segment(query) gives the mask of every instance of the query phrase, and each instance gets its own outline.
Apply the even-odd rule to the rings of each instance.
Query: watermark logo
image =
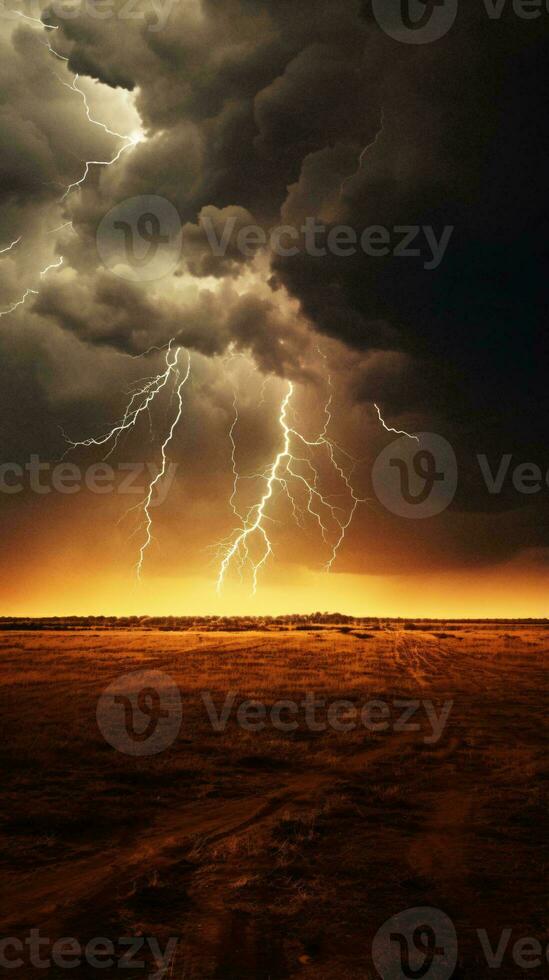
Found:
[[[213,255],[224,258],[230,246],[245,258],[252,258],[260,248],[266,248],[273,254],[283,258],[291,258],[302,254],[320,258],[329,255],[344,258],[362,253],[369,258],[410,258],[420,262],[425,270],[431,271],[439,268],[449,246],[455,227],[447,225],[438,229],[430,225],[396,225],[392,227],[373,225],[358,230],[350,225],[342,224],[327,226],[313,217],[307,217],[301,226],[282,225],[266,229],[256,224],[238,225],[237,217],[232,215],[221,223],[214,222],[208,214],[200,216],[200,225]]]
[[[160,753],[173,744],[180,730],[182,717],[182,707],[179,689],[170,677],[161,671],[149,670],[123,675],[110,684],[102,693],[97,706],[97,721],[99,729],[107,742],[122,753],[133,756],[147,756]]]
[[[120,3],[115,0],[81,0],[77,3],[64,0],[51,0],[45,9],[43,0],[23,0],[16,11],[6,0],[0,0],[0,9],[2,17],[14,21],[19,21],[19,12],[26,18],[42,22],[45,11],[56,20],[76,21],[86,18],[98,21],[112,20],[141,22],[148,31],[155,33],[164,28],[173,9],[180,0],[124,0]],[[44,18],[44,23],[49,23],[48,19]]]
[[[372,471],[372,481],[375,494],[386,509],[399,516],[414,519],[422,519],[435,516],[445,510],[451,503],[456,493],[458,476],[456,456],[449,442],[440,435],[425,432],[417,434],[417,441],[404,435],[384,448],[375,461]]]
[[[39,455],[31,454],[29,461],[23,465],[9,462],[0,463],[0,494],[14,495],[28,491],[41,495],[48,495],[53,492],[71,496],[86,491],[99,495],[111,494],[139,496],[143,499],[147,497],[151,486],[153,490],[149,507],[156,507],[164,503],[174,482],[178,467],[176,463],[167,463],[163,478],[159,478],[161,470],[156,463],[148,462],[133,463],[122,462],[113,467],[105,462],[95,463],[84,467],[68,462],[51,463],[40,459]]]
[[[402,43],[419,45],[437,41],[448,33],[456,20],[458,9],[458,0],[372,0],[372,10],[376,21],[385,34]],[[547,0],[483,0],[481,5],[490,21],[500,21],[505,16],[514,16],[522,20],[536,21],[549,11]]]
[[[343,258],[361,255],[369,259],[412,259],[427,271],[438,271],[449,248],[455,228],[451,225],[437,227],[430,225],[370,225],[359,229],[347,224],[327,225],[310,216],[299,225],[279,225],[263,227],[255,223],[243,223],[233,214],[215,221],[208,213],[199,217],[198,231],[203,249],[217,258],[239,255],[244,259],[252,259],[262,250],[285,259],[305,255],[314,258],[332,257]],[[183,227],[176,209],[169,201],[159,196],[150,195],[130,198],[117,204],[100,222],[97,232],[97,249],[103,264],[116,275],[131,281],[150,281],[168,276],[175,271],[184,251],[184,237],[187,226]]]
[[[349,733],[361,727],[371,732],[414,733],[427,745],[434,745],[439,742],[446,728],[453,706],[453,701],[436,704],[430,700],[408,699],[394,699],[390,701],[375,699],[359,704],[347,699],[328,700],[316,696],[314,692],[307,691],[303,700],[299,702],[291,699],[279,699],[268,705],[260,700],[242,700],[234,712],[234,719],[239,727],[246,731],[257,733],[271,728],[284,733],[293,733],[299,730],[319,733],[331,730],[341,733]],[[201,696],[214,732],[225,732],[237,700],[237,692],[228,691],[223,704],[216,705],[210,691],[202,691]]]
[[[16,937],[5,937],[0,940],[0,966],[5,970],[19,970],[27,965],[35,969],[51,971],[53,965],[55,976],[59,976],[58,970],[64,969],[71,970],[78,969],[78,976],[96,976],[95,971],[107,969],[112,977],[112,969],[128,969],[139,970],[138,976],[151,980],[163,980],[167,975],[169,969],[172,974],[179,938],[171,936],[163,949],[155,937],[139,936],[135,937],[123,936],[113,941],[106,937],[94,937],[84,945],[74,937],[65,937],[55,940],[41,934],[39,928],[32,928],[24,941]],[[149,964],[153,972],[143,973]]]
[[[395,40],[405,43],[418,45],[433,42],[447,34],[456,19],[458,7],[458,0],[372,0],[372,9],[376,20],[385,33]]]
[[[429,907],[419,907],[406,910],[392,917],[384,923],[375,935],[372,946],[372,956],[375,968],[382,980],[449,980],[457,964],[458,946],[455,927],[447,915],[440,910]]]
[[[177,267],[181,254],[181,224],[179,215],[173,204],[165,198],[155,195],[144,195],[130,198],[119,203],[106,214],[98,226],[96,238],[98,253],[105,266],[119,277],[132,281],[151,281],[163,278],[173,273]]]
[[[447,980],[453,976],[458,957],[458,941],[455,926],[449,917],[441,910],[431,907],[417,907],[405,910],[391,917],[380,928],[372,941],[372,959],[378,975],[384,980]],[[474,956],[475,969],[473,975],[478,976],[478,964],[484,961],[491,972],[513,963],[515,968],[529,971],[543,967],[545,962],[549,962],[549,945],[532,936],[517,935],[511,928],[507,927],[498,933],[488,934],[487,929],[479,928],[474,931],[480,947]]]

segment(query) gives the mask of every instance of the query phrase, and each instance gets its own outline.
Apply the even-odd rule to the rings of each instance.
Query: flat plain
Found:
[[[83,944],[93,937],[155,937],[162,948],[171,936],[178,940],[165,975],[176,980],[340,980],[378,977],[370,944],[385,920],[410,907],[441,909],[454,922],[460,947],[455,978],[521,977],[511,952],[514,942],[529,936],[547,946],[547,869],[544,860],[547,772],[545,728],[549,628],[537,625],[388,623],[375,629],[343,627],[219,632],[142,630],[18,631],[0,633],[2,725],[1,932],[24,940],[33,928],[52,940],[74,936]],[[162,671],[177,684],[182,700],[182,724],[171,745],[151,756],[130,756],[105,741],[95,717],[100,694],[113,680],[146,670]],[[143,967],[92,966],[9,969],[13,977],[146,977],[158,970],[150,958]],[[489,969],[478,933],[483,929],[495,949],[504,929],[512,930],[498,970]],[[265,724],[254,730],[239,723],[238,708],[248,698],[265,705]],[[232,706],[222,731],[211,722],[208,705],[219,715],[224,704]],[[314,726],[303,704],[308,692],[325,705],[316,709]],[[526,971],[529,977],[545,975],[548,960]],[[273,724],[272,707],[282,698],[298,707],[277,706]]]

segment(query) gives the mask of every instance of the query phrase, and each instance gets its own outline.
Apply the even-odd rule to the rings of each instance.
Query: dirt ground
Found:
[[[133,631],[0,633],[3,799],[0,839],[2,935],[24,941],[35,928],[51,942],[73,936],[82,946],[95,937],[108,937],[116,948],[112,964],[35,967],[24,946],[23,965],[7,970],[13,977],[168,977],[174,980],[353,980],[380,976],[371,941],[385,921],[406,909],[427,907],[441,910],[455,925],[459,949],[453,976],[470,980],[518,978],[524,974],[511,953],[516,942],[530,936],[547,948],[546,786],[547,627],[467,624],[452,627],[322,629],[218,633]],[[96,715],[99,696],[115,679],[150,669],[163,672],[178,685],[182,701],[182,722],[171,743],[153,755],[132,756],[109,743],[99,729]],[[146,945],[143,966],[117,960],[121,937],[154,937],[162,949],[174,937],[165,971]],[[259,730],[245,730],[235,712],[247,698],[266,706],[266,724]],[[297,726],[283,731],[272,722],[271,709],[280,698],[295,702]],[[479,930],[495,950],[504,929],[512,930],[497,971],[487,964]],[[308,691],[326,704],[313,731],[301,704]],[[214,730],[206,705],[220,712],[228,696],[234,698],[224,732]],[[447,972],[392,972],[389,967],[382,980],[408,976],[448,977]],[[526,970],[528,977],[547,975],[547,958]],[[327,707],[343,700],[331,716],[336,725],[327,722]],[[360,710],[369,703],[368,725],[360,722]],[[287,704],[277,716],[285,721],[292,716]],[[6,957],[16,960],[16,947],[10,946]]]

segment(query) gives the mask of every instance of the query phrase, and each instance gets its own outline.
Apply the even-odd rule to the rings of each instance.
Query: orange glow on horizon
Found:
[[[472,576],[467,572],[448,572],[422,575],[378,576],[316,573],[299,566],[283,566],[252,597],[248,587],[228,582],[221,595],[216,594],[214,579],[196,575],[185,577],[152,577],[139,584],[130,576],[95,574],[90,577],[69,575],[60,570],[44,576],[37,571],[25,585],[5,583],[0,615],[36,616],[93,615],[214,615],[227,616],[305,614],[317,611],[340,612],[346,615],[421,618],[544,618],[547,614],[547,582],[535,568],[508,566],[477,572]]]

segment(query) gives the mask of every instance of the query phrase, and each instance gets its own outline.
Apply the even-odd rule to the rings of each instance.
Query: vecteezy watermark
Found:
[[[458,0],[372,0],[372,11],[378,24],[388,36],[404,43],[419,45],[435,41],[447,34],[456,19],[458,8]]]
[[[98,702],[96,714],[98,726],[105,740],[118,751],[131,756],[148,756],[160,753],[174,743],[180,730],[182,718],[182,704],[179,689],[171,677],[158,670],[148,670],[125,674],[113,681],[102,693]]]
[[[104,937],[94,937],[83,946],[76,938],[64,937],[54,941],[40,935],[40,929],[32,929],[24,940],[14,937],[5,937],[0,940],[0,965],[4,970],[20,969],[26,965],[43,970],[53,967],[70,970],[86,965],[94,970],[115,968],[141,970],[146,968],[151,957],[154,964],[154,972],[139,975],[147,976],[149,980],[163,980],[173,960],[179,939],[171,936],[163,950],[155,937],[120,937],[114,941]]]
[[[375,494],[384,507],[398,516],[415,519],[424,519],[439,514],[449,506],[456,493],[458,478],[457,460],[454,451],[449,442],[440,435],[423,432],[412,438],[405,434],[384,448],[375,461],[372,471],[372,482]]]
[[[449,980],[457,964],[458,946],[455,927],[447,915],[439,909],[428,907],[419,907],[405,910],[387,920],[376,933],[372,945],[372,959],[378,974],[384,980],[410,980],[417,977],[426,980]]]
[[[135,22],[139,21],[146,25],[146,29],[152,32],[157,32],[164,28],[173,9],[180,0],[124,0],[120,3],[115,0],[79,0],[72,2],[65,0],[51,0],[46,9],[50,18],[61,21],[88,18],[101,21],[112,19]],[[0,0],[0,9],[2,18],[20,22],[20,15],[41,22],[45,9],[43,0],[18,0],[17,4],[10,0]]]
[[[362,727],[371,732],[416,733],[424,729],[423,743],[433,745],[439,742],[448,721],[454,701],[445,701],[438,709],[431,700],[399,699],[385,700],[375,699],[358,706],[348,699],[338,699],[328,700],[308,690],[302,700],[280,699],[268,705],[258,700],[243,699],[234,713],[236,724],[245,731],[257,733],[269,728],[285,733],[292,733],[301,730],[319,733],[331,730],[340,733],[348,733]],[[218,709],[210,692],[202,691],[201,696],[213,729],[217,732],[224,732],[235,707],[238,696],[237,692],[228,692]]]
[[[449,980],[452,976],[458,960],[458,940],[454,923],[442,910],[431,907],[418,907],[405,910],[390,918],[380,928],[372,941],[372,959],[378,974],[384,980]],[[513,932],[512,928],[505,928],[496,936],[490,937],[485,929],[477,929],[475,933],[481,952],[490,970],[498,969],[510,961],[519,969],[529,970],[541,967],[545,958],[549,963],[549,945],[543,946],[537,938],[520,936],[511,943]]]
[[[513,465],[513,454],[505,454],[492,465],[486,454],[478,454],[476,458],[480,469],[481,474],[488,491],[492,495],[500,494],[506,486],[510,480],[513,487],[516,492],[527,495],[537,494],[542,491],[544,484],[549,489],[549,468],[544,471],[542,467],[535,463],[519,461]]]
[[[170,201],[157,195],[145,195],[126,199],[115,206],[103,217],[97,229],[96,238],[98,253],[105,266],[118,276],[131,281],[151,281],[163,278],[174,272],[181,258],[181,237],[182,227],[178,212]]]
[[[201,215],[200,225],[215,256],[224,257],[230,246],[245,257],[253,257],[258,248],[267,247],[272,254],[285,258],[294,257],[302,253],[314,257],[324,257],[328,255],[339,257],[353,256],[361,252],[372,258],[386,257],[423,259],[423,269],[434,270],[439,267],[446,252],[455,226],[444,226],[439,235],[431,225],[396,225],[390,228],[380,225],[372,225],[358,231],[350,225],[342,224],[328,227],[309,216],[300,227],[285,224],[267,230],[256,224],[242,225],[236,230],[237,220],[235,216],[228,217],[222,228],[207,215]]]
[[[301,700],[279,699],[269,704],[256,700],[240,698],[237,692],[229,691],[218,706],[210,691],[201,691],[200,696],[212,729],[218,733],[225,732],[231,716],[243,731],[258,733],[270,728],[286,734],[299,730],[321,733],[329,730],[346,734],[362,727],[373,733],[423,733],[422,740],[426,745],[435,745],[440,741],[450,717],[454,701],[448,700],[436,705],[432,700],[395,698],[388,700],[377,698],[358,704],[346,699],[327,699],[307,690]],[[108,743],[124,754],[139,756],[158,754],[173,744],[178,736],[182,720],[182,703],[180,691],[171,677],[157,669],[121,675],[100,694],[96,712],[98,727]]]
[[[377,23],[388,36],[402,43],[419,45],[437,41],[448,33],[455,22],[458,12],[458,0],[372,0],[372,10]],[[545,0],[478,0],[483,6],[488,18],[492,20],[500,20],[506,11],[511,11],[517,17],[523,20],[536,20],[549,11],[549,3]]]
[[[434,433],[421,432],[413,436],[403,435],[386,446],[377,457],[372,468],[372,487],[379,501],[390,512],[409,519],[423,519],[439,515],[453,502],[458,484],[458,468],[456,456],[450,443],[443,437]],[[480,483],[491,497],[512,489],[517,493],[530,496],[549,488],[549,467],[513,459],[513,455],[509,453],[491,460],[486,454],[477,454],[475,458],[479,469]]]
[[[298,227],[287,224],[268,228],[252,223],[243,223],[234,214],[214,221],[210,214],[200,214],[199,225],[203,248],[218,258],[238,255],[244,259],[252,258],[262,249],[282,258],[290,258],[302,254],[320,258],[330,255],[340,258],[361,254],[374,259],[390,257],[419,260],[426,271],[437,270],[446,254],[455,226],[445,226],[438,230],[430,225],[397,225],[390,227],[375,224],[359,230],[347,224],[327,226],[310,216]],[[171,202],[157,195],[131,197],[119,203],[100,221],[96,236],[98,253],[104,265],[117,276],[133,281],[150,281],[163,278],[174,272],[182,256],[183,231],[177,211]]]
[[[41,460],[39,455],[31,454],[29,461],[25,464],[5,462],[0,464],[0,494],[15,495],[27,490],[40,495],[47,495],[53,492],[68,495],[73,495],[86,490],[94,494],[102,495],[109,494],[145,496],[160,471],[155,463],[119,463],[114,467],[104,462],[95,463],[85,467],[68,462],[53,463]],[[164,478],[155,483],[151,503],[152,507],[161,505],[165,500],[173,483],[178,467],[177,463],[169,463],[166,467]]]

